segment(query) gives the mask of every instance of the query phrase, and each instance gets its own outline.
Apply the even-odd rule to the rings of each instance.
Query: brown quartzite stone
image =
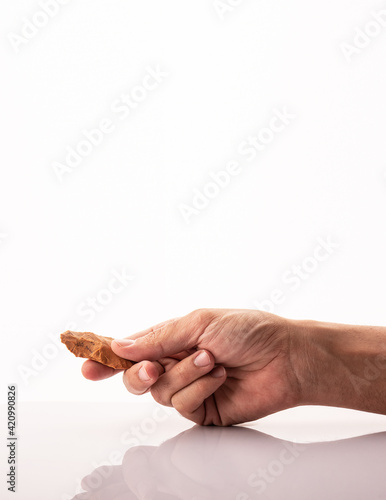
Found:
[[[115,369],[128,369],[135,363],[117,356],[111,349],[111,343],[114,338],[99,336],[90,332],[79,332],[67,331],[61,335],[61,340],[66,346],[75,356],[90,359]]]

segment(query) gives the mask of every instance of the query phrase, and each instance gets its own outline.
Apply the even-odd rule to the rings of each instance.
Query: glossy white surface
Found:
[[[230,428],[203,428],[194,426],[171,410],[138,400],[137,404],[65,403],[35,403],[19,405],[18,448],[18,492],[4,497],[28,500],[75,499],[79,500],[170,499],[219,499],[246,500],[258,498],[269,499],[321,499],[330,498],[340,500],[386,499],[386,417],[356,412],[325,408],[308,408],[289,410],[246,425]]]

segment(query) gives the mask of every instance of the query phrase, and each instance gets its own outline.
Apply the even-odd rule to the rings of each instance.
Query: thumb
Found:
[[[197,341],[199,337],[199,331],[193,328],[183,317],[169,321],[148,329],[135,339],[117,339],[112,341],[111,346],[114,353],[123,358],[134,361],[151,360],[157,360],[189,349],[196,346]]]

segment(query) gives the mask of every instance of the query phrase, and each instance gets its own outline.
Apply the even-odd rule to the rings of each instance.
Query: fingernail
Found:
[[[210,358],[207,352],[201,352],[194,360],[194,364],[198,367],[204,367],[209,365],[210,363]]]
[[[132,345],[135,341],[136,340],[128,339],[114,339],[117,344],[121,347],[126,347]]]
[[[139,375],[140,380],[146,382],[150,380],[150,377],[147,372],[144,366],[142,366],[138,372],[138,377]]]
[[[225,368],[221,366],[218,366],[212,370],[211,375],[216,378],[220,378],[224,376],[225,374]]]

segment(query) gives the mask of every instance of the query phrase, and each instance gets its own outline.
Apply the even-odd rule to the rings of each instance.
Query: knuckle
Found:
[[[175,365],[173,369],[174,373],[175,379],[179,381],[180,384],[184,384],[185,382],[189,380],[187,367],[188,369],[187,363],[180,362]]]
[[[163,346],[161,341],[160,343],[160,340],[164,331],[164,327],[160,327],[160,328],[155,330],[153,329],[146,335],[145,335],[141,340],[146,347],[152,347],[157,346],[157,348],[159,352],[159,357],[163,357],[165,356]]]
[[[193,401],[184,394],[184,391],[179,392],[181,393],[177,393],[171,397],[171,405],[183,416],[191,414],[195,409],[193,402]]]
[[[152,396],[155,401],[160,404],[164,406],[172,406],[170,399],[166,393],[164,389],[163,391],[162,388],[156,387],[152,387],[150,390]]]
[[[209,309],[205,308],[201,308],[194,310],[191,314],[194,318],[199,319],[203,319],[207,317],[209,313]]]
[[[143,342],[149,345],[153,345],[156,340],[157,333],[156,332],[153,328],[148,334],[143,337]]]
[[[202,308],[195,310],[189,314],[191,322],[192,322],[194,326],[198,327],[201,331],[201,329],[206,327],[211,321],[213,317],[213,312],[211,309]]]
[[[171,405],[182,415],[186,414],[188,413],[185,402],[184,401],[184,397],[177,393],[178,394],[173,395],[171,399]]]

